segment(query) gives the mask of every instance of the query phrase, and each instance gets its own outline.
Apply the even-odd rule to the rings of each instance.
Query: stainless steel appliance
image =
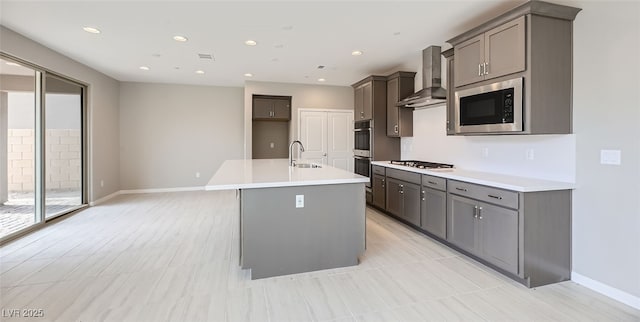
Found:
[[[438,163],[432,162],[412,160],[394,160],[390,161],[391,164],[400,165],[422,169],[452,169],[454,166],[451,164]]]
[[[397,106],[412,108],[423,108],[445,103],[447,98],[445,89],[441,87],[441,46],[430,46],[423,50],[423,69],[422,73],[423,81],[423,89],[409,96],[397,103]]]
[[[365,121],[358,121],[354,122],[354,155],[361,157],[371,157],[372,135],[371,120],[367,120]]]
[[[472,133],[476,134],[489,133],[500,133],[523,132],[523,85],[524,79],[521,77],[514,79],[508,80],[462,90],[455,92],[455,108],[454,112],[455,118],[455,132],[462,134]]]

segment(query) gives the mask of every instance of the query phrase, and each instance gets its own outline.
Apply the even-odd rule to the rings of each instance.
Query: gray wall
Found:
[[[244,145],[244,157],[248,159],[252,159],[252,94],[292,96],[292,119],[290,123],[289,142],[294,139],[298,139],[298,109],[303,108],[334,109],[345,109],[352,110],[354,106],[354,94],[353,89],[349,86],[314,85],[268,82],[246,81],[244,91],[244,136],[245,140]]]
[[[120,129],[121,133],[120,178],[122,190],[167,188],[204,186],[225,159],[242,159],[243,129],[243,88],[139,83],[123,82],[120,88]],[[200,178],[196,178],[195,172],[200,172]]]
[[[582,8],[574,23],[574,129],[576,137],[576,182],[578,186],[573,195],[573,272],[635,296],[636,303],[640,303],[640,142],[639,138],[640,110],[640,61],[640,2],[617,2],[565,1],[566,4]],[[601,149],[617,149],[622,151],[622,162],[620,166],[602,165],[599,160]]]
[[[93,201],[118,191],[120,187],[119,176],[120,172],[119,165],[120,154],[119,145],[119,82],[87,66],[77,62],[14,32],[4,26],[0,26],[0,51],[9,54],[81,82],[88,85],[88,103],[89,149],[88,153],[89,193],[89,201]],[[100,184],[100,180],[104,180],[104,188]]]

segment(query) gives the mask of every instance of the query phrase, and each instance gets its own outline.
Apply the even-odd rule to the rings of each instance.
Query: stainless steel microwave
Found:
[[[455,92],[455,132],[460,134],[479,133],[500,133],[523,132],[523,85],[524,79],[521,77],[514,79],[508,80],[462,90]]]

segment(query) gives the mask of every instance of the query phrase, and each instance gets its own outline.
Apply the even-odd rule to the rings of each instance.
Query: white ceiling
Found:
[[[449,48],[445,41],[484,21],[513,7],[523,1],[420,1],[406,2],[390,1],[322,2],[300,1],[276,2],[268,1],[250,2],[240,1],[230,2],[208,1],[187,2],[177,1],[0,1],[0,24],[63,54],[121,81],[172,83],[229,86],[243,86],[246,72],[255,75],[249,80],[318,84],[317,78],[326,78],[323,84],[349,85],[370,74],[384,74],[398,68],[415,71],[419,68],[421,50],[431,44]],[[103,31],[97,35],[83,31],[82,26],[93,26]],[[182,44],[171,39],[175,35],[184,35],[190,40]],[[213,54],[215,61],[198,59],[199,53]],[[243,43],[249,39],[257,41],[257,46],[249,47]],[[358,57],[350,55],[354,49],[365,53]],[[149,71],[140,70],[138,66],[149,66]],[[204,75],[195,74],[196,69],[205,71]],[[327,66],[322,70],[316,69],[320,65]]]

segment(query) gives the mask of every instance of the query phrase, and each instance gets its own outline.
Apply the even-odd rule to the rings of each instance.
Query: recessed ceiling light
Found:
[[[245,73],[244,76],[247,77],[253,77],[253,74],[249,73]]]
[[[177,35],[173,37],[174,40],[180,42],[187,42],[188,40],[188,38],[184,36],[178,35]]]
[[[352,51],[351,55],[355,56],[359,56],[363,54],[363,52],[359,50],[356,50]]]
[[[245,43],[247,46],[253,46],[257,45],[257,42],[253,40],[246,40]]]
[[[98,29],[93,27],[85,26],[84,28],[83,26],[83,30],[89,33],[98,34],[102,32]]]
[[[18,67],[21,67],[21,65],[14,62],[6,62],[6,65]]]
[[[140,66],[139,69],[142,70],[148,71],[150,68],[146,66]]]
[[[319,78],[318,81],[320,82],[324,82],[327,81],[323,78]]]
[[[197,74],[205,74],[205,72],[201,70],[198,70],[194,72]]]

